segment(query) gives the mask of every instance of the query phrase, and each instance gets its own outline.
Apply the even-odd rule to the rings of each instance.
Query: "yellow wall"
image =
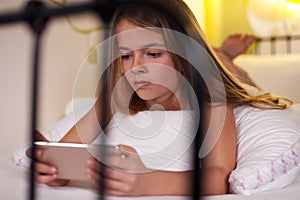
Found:
[[[204,29],[208,38],[208,39],[213,46],[219,46],[221,43],[228,35],[238,33],[246,34],[251,34],[252,32],[246,17],[246,10],[247,0],[204,0],[205,16],[205,27]]]
[[[204,18],[205,20],[204,8],[203,4],[204,0],[184,0],[184,1],[190,8],[193,12],[199,23],[202,27],[203,29],[205,25],[205,21]]]

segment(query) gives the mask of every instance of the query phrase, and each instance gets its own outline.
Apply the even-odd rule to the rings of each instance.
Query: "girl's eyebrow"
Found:
[[[125,47],[119,47],[119,50],[122,51],[130,51],[130,49]]]
[[[149,44],[144,46],[144,48],[148,48],[157,47],[164,47],[165,48],[166,47],[165,44],[157,43],[151,43]]]
[[[144,49],[156,47],[160,47],[162,49],[166,49],[166,45],[165,44],[157,43],[152,43],[145,45],[141,48],[139,49]],[[123,46],[119,47],[119,50],[122,51],[130,51],[133,50],[127,47],[121,47]]]

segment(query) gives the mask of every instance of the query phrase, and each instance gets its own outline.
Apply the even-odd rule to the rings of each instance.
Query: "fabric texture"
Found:
[[[292,183],[296,176],[300,170],[299,166],[300,160],[300,132],[299,125],[300,107],[299,105],[295,105],[285,110],[263,110],[247,107],[239,107],[234,110],[237,128],[237,167],[231,174],[229,180],[230,184],[230,188],[233,193],[238,193],[247,195],[258,192],[283,188]]]
[[[300,126],[298,122],[300,121],[300,104],[285,110],[262,110],[243,106],[235,108],[234,111],[237,129],[237,167],[231,174],[229,180],[231,192],[247,195],[259,192],[268,191],[286,187],[292,183],[299,173],[300,153]],[[126,116],[122,114],[117,114],[110,124],[108,128],[111,134],[107,141],[112,144],[123,144],[132,145],[131,141],[135,141],[134,146],[141,154],[141,158],[147,167],[178,171],[191,169],[189,164],[191,149],[188,148],[190,143],[190,138],[183,134],[183,137],[178,137],[181,133],[185,133],[189,132],[189,126],[194,118],[191,112],[182,111],[172,112],[160,112],[146,111],[134,116]],[[50,141],[57,141],[83,116],[90,110],[94,102],[94,98],[89,100],[85,99],[83,103],[79,101],[80,106],[75,108],[74,113],[72,107],[66,112],[67,116],[49,128],[44,134]],[[152,151],[158,148],[152,145],[157,143],[162,150],[165,146],[159,144],[166,144],[166,140],[170,143],[185,140],[184,145],[180,147],[176,145],[177,149],[181,149],[179,159],[175,162],[167,162],[161,165],[161,162],[154,162],[159,155],[163,155],[164,161],[169,161],[175,156],[167,153],[171,151]],[[139,124],[138,129],[147,126],[153,120],[159,123],[164,122],[162,128],[157,130],[155,135],[150,135],[154,141],[146,143],[143,140],[148,138],[150,132],[137,131],[144,136],[137,139],[137,135],[128,135],[131,124],[134,123]],[[27,167],[30,160],[25,156],[26,146],[14,153],[14,160],[16,165]],[[180,125],[183,119],[187,120],[187,124]]]

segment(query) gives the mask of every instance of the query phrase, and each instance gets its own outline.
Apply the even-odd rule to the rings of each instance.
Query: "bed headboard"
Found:
[[[255,45],[255,53],[253,54],[239,55],[234,61],[235,64],[245,70],[250,76],[262,89],[275,95],[286,97],[290,99],[295,103],[300,103],[300,35],[298,36],[282,36],[267,38],[257,38]]]
[[[288,35],[286,36],[281,36],[263,37],[262,38],[258,37],[256,38],[255,47],[255,54],[260,54],[258,55],[265,54],[273,54],[271,55],[278,54],[285,54],[300,53],[300,35]]]

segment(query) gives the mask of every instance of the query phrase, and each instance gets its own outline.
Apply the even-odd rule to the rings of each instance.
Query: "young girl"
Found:
[[[111,25],[111,36],[115,38],[112,43],[112,63],[106,71],[109,81],[102,82],[100,94],[93,108],[62,138],[61,142],[82,143],[92,143],[98,137],[105,137],[107,141],[113,144],[118,144],[121,150],[135,153],[141,157],[139,161],[144,167],[143,171],[130,172],[105,166],[93,158],[87,161],[87,175],[92,183],[98,185],[100,179],[104,179],[105,185],[104,192],[109,195],[126,196],[151,195],[189,195],[192,187],[190,183],[192,172],[191,149],[199,117],[196,99],[192,89],[206,82],[206,88],[201,85],[200,89],[203,98],[206,115],[202,117],[205,127],[203,138],[211,138],[215,137],[202,153],[202,166],[199,176],[203,183],[199,189],[203,195],[212,195],[228,193],[228,178],[236,163],[236,129],[233,108],[240,105],[246,105],[262,108],[286,108],[286,104],[280,102],[278,98],[267,94],[256,96],[249,94],[244,86],[225,66],[207,42],[193,14],[182,0],[151,0],[152,5],[160,5],[159,7],[127,3],[119,7],[115,13]],[[53,185],[62,185],[66,181],[57,179],[57,169],[53,166],[38,162],[36,166],[38,182]],[[166,129],[163,125],[150,127],[150,131],[143,129],[151,120],[155,123],[164,122]],[[196,48],[197,56],[189,47],[195,41],[202,47],[198,52]],[[214,111],[220,109],[225,114],[223,119],[215,119]],[[191,68],[191,63],[200,63],[194,68],[201,72],[201,76],[195,76],[196,71]],[[99,173],[100,164],[105,168],[105,176]],[[37,150],[37,160],[42,157],[43,151]],[[187,46],[185,36],[191,38]],[[169,13],[163,12],[160,8],[166,8]],[[234,74],[240,71],[234,68]],[[249,80],[242,76],[241,80]],[[109,104],[103,106],[103,101]],[[116,53],[120,55],[115,59]],[[100,114],[105,111],[105,115]],[[181,123],[177,128],[177,123]]]

